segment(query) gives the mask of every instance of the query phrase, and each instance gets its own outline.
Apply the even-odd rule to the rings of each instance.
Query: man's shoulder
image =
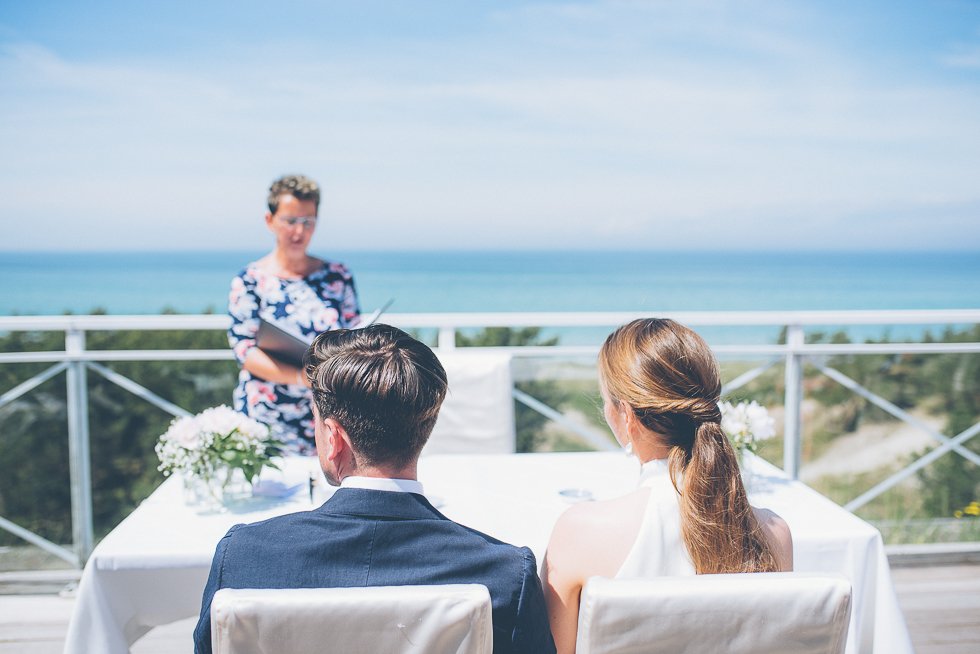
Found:
[[[411,522],[430,519],[472,531],[448,519],[421,499],[409,500],[410,494],[404,494],[373,490],[340,488],[324,504],[311,510],[289,513],[250,523],[236,525],[227,534],[237,539],[262,539],[267,538],[278,540],[296,530],[340,529],[343,523],[360,529],[365,524],[380,520],[388,523],[404,521]]]
[[[483,560],[487,566],[501,571],[508,570],[507,577],[518,583],[529,574],[537,574],[536,557],[528,547],[512,544],[447,518],[446,521],[454,532],[447,534],[447,540],[452,539],[458,548],[458,552],[465,558]]]
[[[400,544],[410,544],[417,551],[428,552],[416,558],[427,559],[438,555],[451,568],[454,560],[466,567],[473,567],[477,563],[499,572],[524,576],[528,570],[536,571],[535,557],[529,548],[511,544],[446,517],[421,497],[386,492],[357,489],[341,489],[321,507],[308,511],[287,514],[252,523],[236,525],[225,535],[225,547],[239,555],[263,555],[315,546],[333,548],[378,539],[372,547],[375,562],[403,549]]]
[[[533,559],[534,555],[528,547],[515,545],[501,540],[495,537],[447,518],[445,519],[470,537],[483,543],[488,550],[500,556],[510,557],[516,559],[524,559],[529,556]]]
[[[269,542],[278,541],[295,529],[301,529],[313,519],[314,511],[301,511],[272,517],[265,520],[248,523],[235,524],[225,535],[225,539],[237,542],[245,540],[255,540]]]

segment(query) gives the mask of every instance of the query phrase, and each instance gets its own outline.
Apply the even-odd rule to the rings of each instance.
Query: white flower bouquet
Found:
[[[722,415],[721,426],[722,430],[729,439],[740,458],[745,451],[756,453],[758,441],[771,439],[775,434],[774,421],[769,414],[766,408],[754,401],[748,402],[740,402],[734,405],[726,401],[718,403]]]
[[[269,436],[269,428],[222,404],[206,410],[197,415],[175,419],[165,433],[161,435],[155,449],[160,461],[158,469],[167,476],[176,472],[211,483],[220,478],[223,486],[231,480],[234,470],[240,470],[249,485],[264,467],[279,469],[272,459],[280,455],[280,443]]]

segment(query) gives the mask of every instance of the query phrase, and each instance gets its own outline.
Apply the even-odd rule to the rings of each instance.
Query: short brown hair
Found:
[[[429,438],[448,388],[447,373],[431,349],[405,332],[389,325],[376,324],[358,330],[338,329],[319,334],[304,357],[304,370],[310,382],[320,419],[333,418],[345,428],[356,452],[367,464],[406,464],[417,458]]]
[[[267,201],[270,213],[276,214],[278,209],[281,196],[290,195],[301,201],[312,201],[318,210],[320,199],[320,189],[318,184],[313,180],[303,175],[294,174],[281,177],[273,182],[270,187]]]

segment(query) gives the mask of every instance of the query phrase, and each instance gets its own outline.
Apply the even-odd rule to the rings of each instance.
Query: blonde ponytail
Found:
[[[648,319],[634,321],[618,329],[606,339],[599,356],[600,376],[611,398],[629,405],[643,426],[664,438],[669,448],[668,463],[672,481],[680,494],[682,536],[698,574],[776,571],[778,567],[771,547],[759,528],[742,483],[734,451],[721,429],[718,405],[721,383],[717,364],[707,344],[693,331],[671,320]]]

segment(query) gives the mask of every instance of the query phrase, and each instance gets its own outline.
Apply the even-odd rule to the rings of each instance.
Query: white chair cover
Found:
[[[758,573],[614,580],[595,577],[586,582],[581,598],[576,654],[704,653],[721,652],[728,654],[841,654],[845,647],[851,600],[851,587],[847,580],[837,577],[807,575],[802,573]]]
[[[440,411],[438,421],[421,455],[468,453],[493,454],[506,454],[515,452],[516,440],[514,425],[514,401],[512,393],[511,355],[490,352],[467,352],[459,350],[438,355],[448,375],[449,391]]]
[[[492,650],[491,598],[485,585],[463,585],[339,588],[325,589],[221,589],[214,596],[211,609],[213,654],[271,654],[384,652],[414,654],[490,654]]]

